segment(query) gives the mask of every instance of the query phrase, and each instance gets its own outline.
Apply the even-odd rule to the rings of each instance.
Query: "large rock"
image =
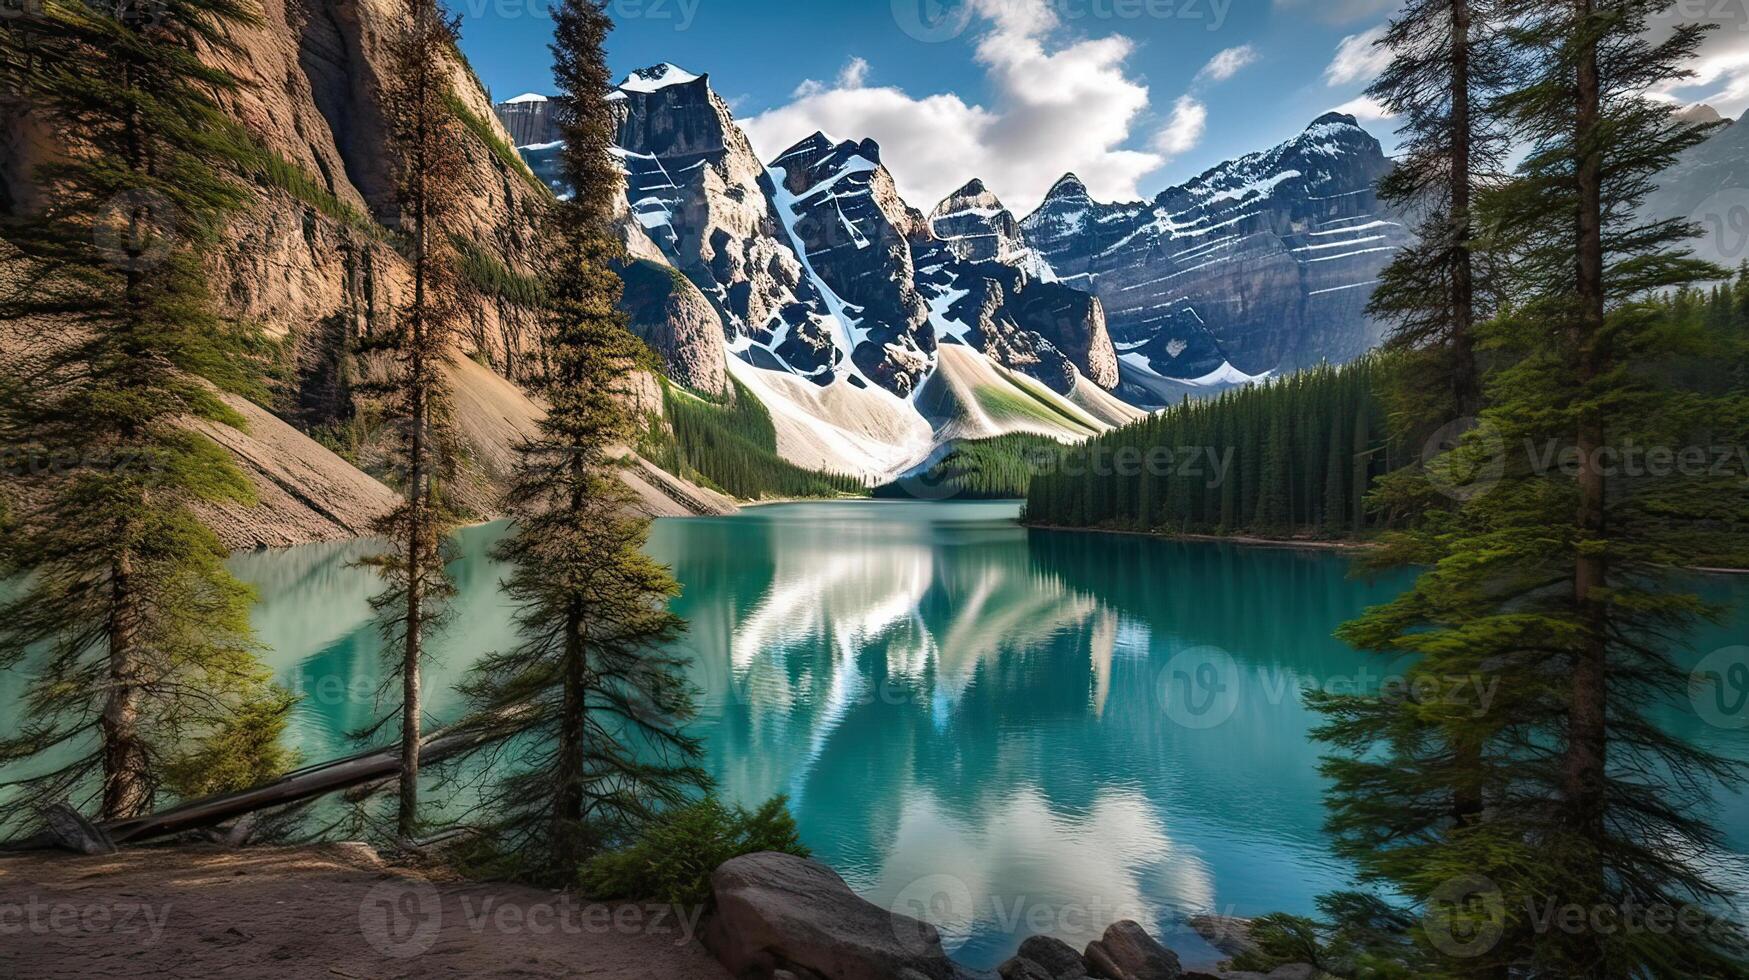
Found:
[[[1081,954],[1065,942],[1051,937],[1033,936],[1023,941],[1016,956],[999,967],[999,973],[1003,980],[1077,980],[1088,977],[1087,966]]]
[[[1084,954],[1092,976],[1114,980],[1180,980],[1183,973],[1178,956],[1158,942],[1139,924],[1129,919],[1108,926],[1101,939],[1090,942]]]
[[[947,957],[935,927],[859,899],[832,869],[817,862],[784,854],[764,853],[733,858],[711,876],[715,909],[702,941],[738,980],[769,980],[783,975],[826,980],[970,980],[980,975],[960,968]]]
[[[1199,936],[1226,956],[1235,957],[1256,953],[1261,951],[1250,935],[1251,920],[1234,916],[1208,914],[1191,916],[1187,922]]]

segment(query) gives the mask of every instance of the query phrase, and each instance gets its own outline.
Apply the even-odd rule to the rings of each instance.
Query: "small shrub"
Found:
[[[710,875],[725,861],[744,854],[772,851],[806,857],[811,853],[800,841],[786,798],[779,795],[751,812],[739,806],[730,806],[713,797],[671,811],[656,820],[629,846],[602,854],[589,861],[581,871],[580,885],[591,897],[602,900],[655,900],[677,905],[701,905],[710,901]]]

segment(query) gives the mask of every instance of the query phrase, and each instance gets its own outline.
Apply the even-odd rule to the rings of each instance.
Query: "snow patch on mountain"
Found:
[[[622,82],[620,89],[627,92],[651,93],[673,85],[687,84],[698,80],[701,76],[686,71],[670,63],[663,64],[634,71]]]

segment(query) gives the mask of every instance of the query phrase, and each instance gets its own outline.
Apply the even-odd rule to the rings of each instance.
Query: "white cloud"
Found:
[[[868,61],[860,57],[854,57],[841,69],[838,79],[838,87],[844,89],[858,89],[863,87],[870,70],[870,65]]]
[[[1334,87],[1357,82],[1370,82],[1388,67],[1392,58],[1390,51],[1375,44],[1384,36],[1385,28],[1381,26],[1360,34],[1347,36],[1339,44],[1334,59],[1324,72],[1327,84]]]
[[[1213,57],[1198,74],[1197,78],[1215,81],[1225,81],[1258,60],[1259,54],[1252,45],[1246,45],[1225,49]]]
[[[987,105],[971,104],[952,92],[917,97],[896,86],[865,87],[868,70],[849,65],[832,86],[811,80],[798,87],[792,101],[742,122],[760,157],[769,160],[818,129],[839,138],[875,138],[906,200],[925,211],[972,177],[982,178],[1018,215],[1028,213],[1063,172],[1076,171],[1096,196],[1108,199],[1138,198],[1138,181],[1166,162],[1159,153],[1122,149],[1149,105],[1149,88],[1126,71],[1133,44],[1123,36],[1057,41],[1054,36],[1061,25],[1049,0],[972,0],[986,27],[974,54],[994,95]]]
[[[1388,120],[1396,117],[1387,108],[1371,98],[1361,96],[1335,107],[1332,111],[1348,114],[1356,117],[1358,121],[1363,123]]]
[[[1187,95],[1176,100],[1171,116],[1166,125],[1157,135],[1154,142],[1155,148],[1168,157],[1174,157],[1189,151],[1199,144],[1206,128],[1208,114],[1206,106],[1191,96]]]
[[[1749,37],[1739,32],[1719,32],[1711,37],[1690,67],[1696,74],[1692,77],[1650,93],[1655,98],[1675,103],[1708,103],[1726,117],[1735,118],[1749,107]]]

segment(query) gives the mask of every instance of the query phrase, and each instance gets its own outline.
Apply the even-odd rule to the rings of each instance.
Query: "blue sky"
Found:
[[[1025,212],[1062,171],[1074,168],[1103,199],[1152,194],[1220,162],[1288,139],[1323,111],[1345,105],[1391,149],[1393,126],[1357,101],[1378,67],[1366,42],[1386,20],[1395,0],[611,0],[617,24],[608,52],[615,73],[666,61],[709,76],[767,159],[817,127],[840,139],[875,137],[909,202],[925,209],[966,178],[981,177],[1014,209]],[[448,0],[463,17],[463,49],[496,98],[551,90],[549,0]],[[1716,53],[1720,68],[1707,81],[1733,102],[1739,62],[1748,60],[1745,24]],[[1680,93],[1688,101],[1707,93]]]

